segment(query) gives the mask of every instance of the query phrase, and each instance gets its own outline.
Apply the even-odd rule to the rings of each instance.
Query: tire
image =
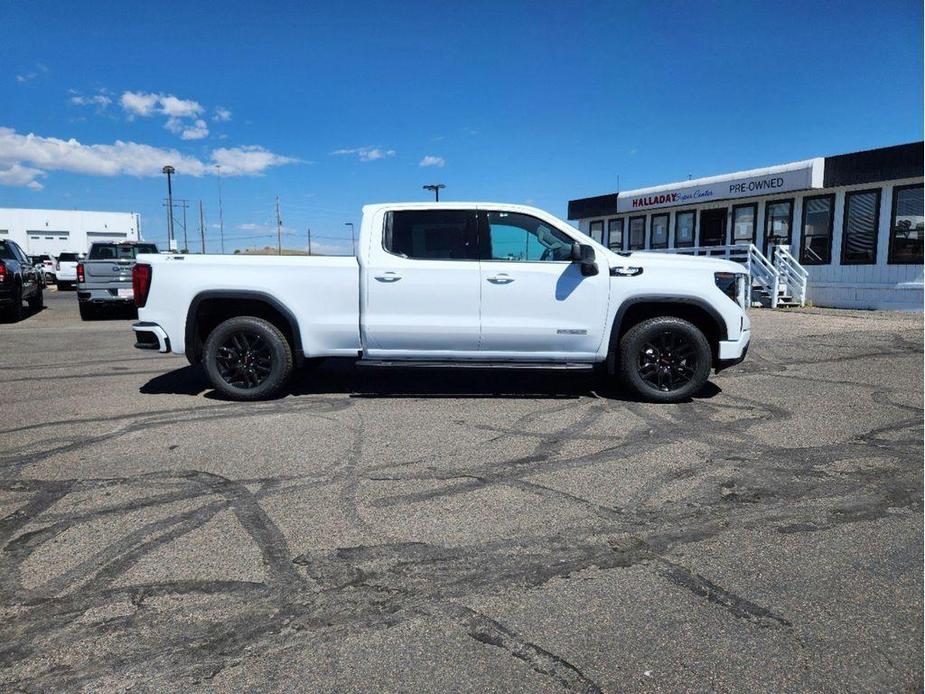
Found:
[[[23,316],[22,293],[22,286],[17,284],[12,291],[11,304],[5,309],[3,318],[4,317],[7,322],[17,322],[21,320]]]
[[[203,365],[209,379],[216,391],[233,400],[261,400],[274,396],[286,385],[293,371],[293,355],[289,344],[282,332],[274,325],[260,318],[249,316],[241,316],[225,320],[209,334],[203,349]]]
[[[85,321],[94,320],[97,316],[97,311],[95,307],[88,303],[81,302],[79,305],[79,310],[81,319]]]
[[[708,380],[712,366],[712,353],[709,343],[703,333],[691,323],[679,318],[666,316],[647,319],[632,327],[621,339],[619,348],[620,374],[623,382],[644,400],[661,403],[674,403],[686,400],[700,391]]]
[[[43,291],[41,287],[38,287],[36,291],[30,299],[28,300],[28,304],[31,311],[36,312],[40,311],[44,307],[43,298]]]

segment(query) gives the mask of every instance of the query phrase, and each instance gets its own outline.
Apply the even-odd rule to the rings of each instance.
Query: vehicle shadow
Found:
[[[345,394],[357,398],[491,398],[514,399],[575,399],[588,396],[605,398],[611,400],[637,402],[637,398],[609,383],[595,372],[549,371],[505,369],[475,369],[376,367],[357,366],[352,360],[325,360],[319,364],[297,371],[289,385],[278,397],[324,394]],[[151,379],[139,389],[142,394],[172,394],[198,396],[204,393],[206,398],[222,400],[227,399],[213,391],[202,368],[198,366],[186,366]],[[723,391],[713,383],[709,382],[694,399],[712,398]]]
[[[39,314],[48,308],[44,305],[37,309],[33,309],[24,307],[22,314],[19,320],[15,320],[7,314],[0,315],[0,324],[14,324],[21,323]]]

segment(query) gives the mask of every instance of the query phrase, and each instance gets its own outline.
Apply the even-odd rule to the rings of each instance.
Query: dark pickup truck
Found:
[[[22,318],[24,300],[28,302],[29,307],[35,312],[43,307],[42,281],[38,271],[32,261],[15,242],[8,240],[0,240],[0,314],[4,320],[16,322]]]
[[[100,242],[92,244],[86,259],[77,264],[77,294],[81,319],[86,320],[94,318],[101,309],[134,305],[134,297],[132,281],[132,268],[139,253],[158,253],[155,244],[140,242]]]

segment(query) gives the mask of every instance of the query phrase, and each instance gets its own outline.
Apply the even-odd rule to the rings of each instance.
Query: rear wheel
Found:
[[[79,310],[81,319],[86,321],[95,319],[97,316],[97,310],[92,304],[84,302],[80,302],[79,305]]]
[[[28,301],[29,309],[36,312],[42,309],[44,305],[43,300],[43,291],[41,287],[37,287],[36,291],[33,295]]]
[[[654,317],[644,321],[631,328],[620,341],[620,368],[622,381],[643,398],[655,402],[669,403],[683,401],[700,391],[708,379],[712,363],[712,355],[709,343],[703,333],[691,323],[678,317]]]
[[[11,303],[6,309],[3,317],[10,322],[18,322],[23,317],[22,294],[22,286],[17,284],[13,288],[11,294]]]
[[[215,389],[227,397],[238,400],[258,400],[271,397],[276,394],[285,386],[293,370],[293,357],[289,343],[277,327],[265,320],[255,317],[243,316],[226,320],[212,331],[206,341],[203,351],[203,363],[208,377]]]

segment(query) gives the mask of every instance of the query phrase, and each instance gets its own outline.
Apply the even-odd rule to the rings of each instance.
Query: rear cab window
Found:
[[[477,235],[477,214],[475,210],[399,210],[387,212],[383,245],[384,249],[391,254],[410,259],[433,260],[478,260]]]
[[[130,260],[135,259],[138,254],[151,253],[158,253],[155,244],[92,244],[87,260]]]

